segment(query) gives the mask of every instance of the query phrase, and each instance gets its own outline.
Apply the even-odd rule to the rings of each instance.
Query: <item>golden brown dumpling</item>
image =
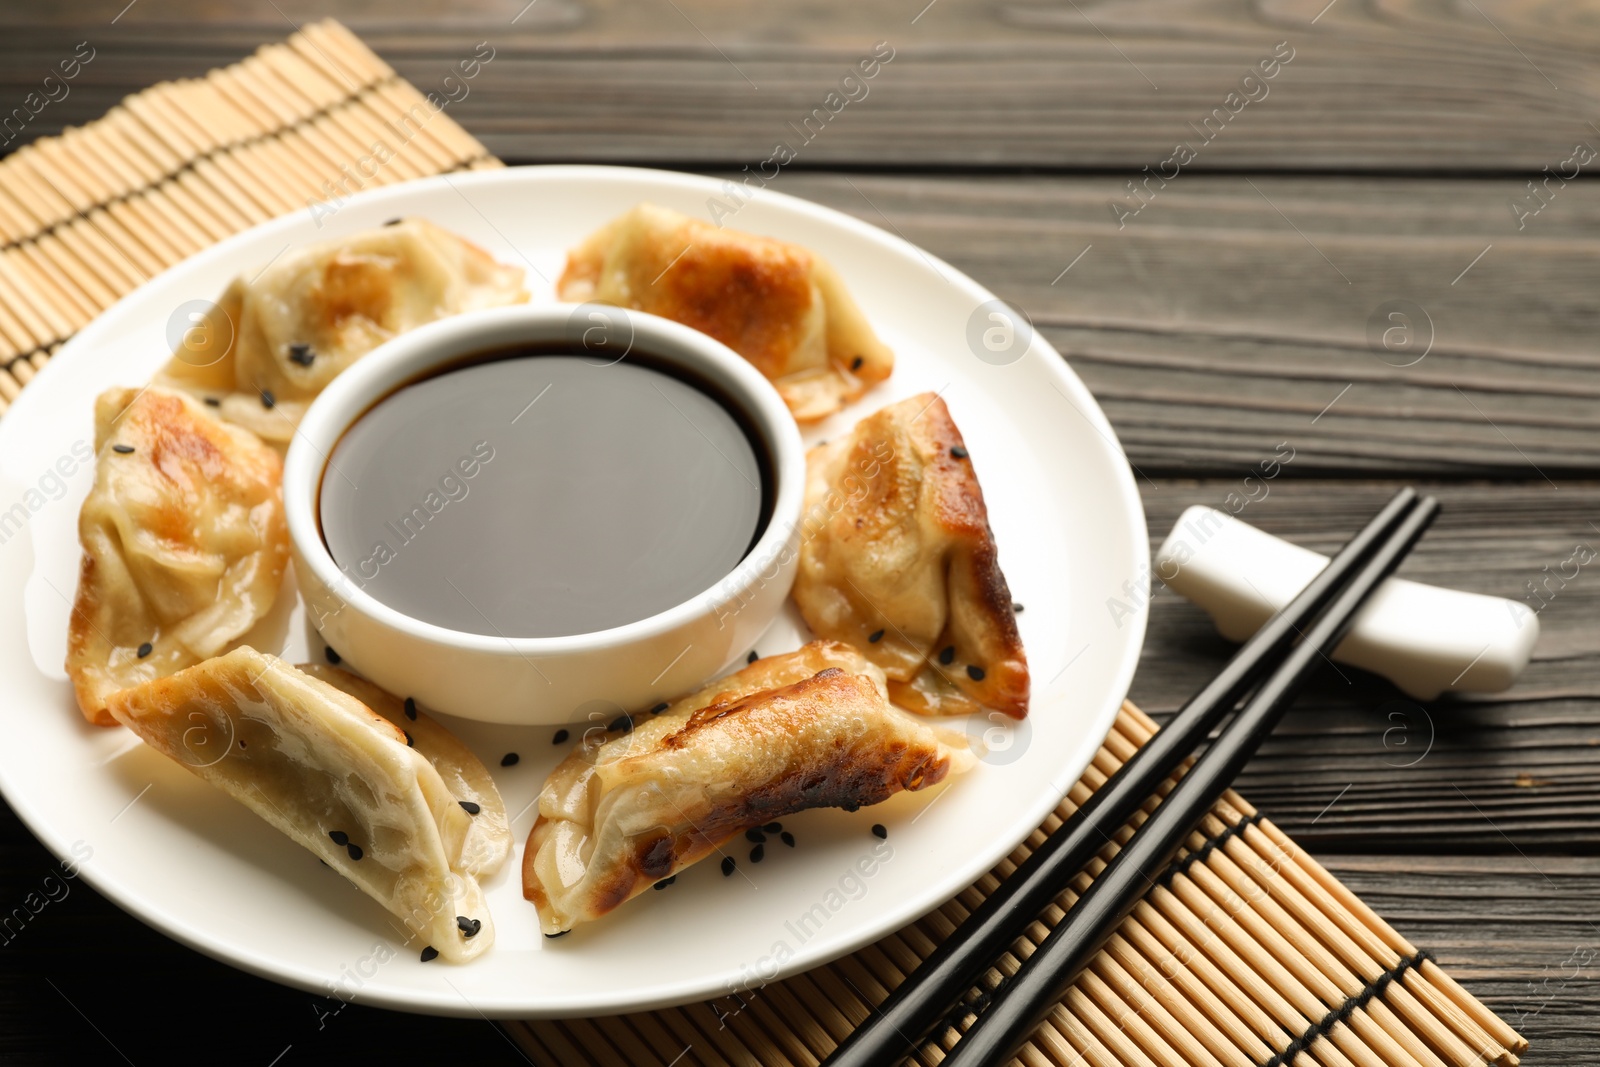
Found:
[[[317,856],[399,917],[413,937],[450,962],[465,962],[485,952],[495,940],[477,875],[462,858],[473,838],[473,816],[455,797],[427,758],[409,746],[402,731],[355,698],[273,657],[246,646],[178,673],[113,695],[107,704],[113,716],[156,749],[229,794]]]
[[[353,697],[400,729],[411,746],[431,763],[454,798],[478,805],[461,858],[461,868],[477,877],[486,877],[499,870],[511,853],[512,841],[504,802],[487,768],[459,739],[412,700],[402,701],[368,680],[334,667],[312,663],[297,665],[298,670],[328,684]]]
[[[860,397],[866,389],[890,376],[894,354],[880,341],[830,265],[801,246],[718,227],[651,204],[641,204],[594,233],[572,252],[557,288],[561,300],[611,304],[662,316],[702,331],[741,354],[775,384],[797,421],[817,421]]]
[[[222,418],[247,426],[271,442],[288,442],[311,400],[340,372],[383,342],[417,326],[466,311],[527,301],[522,269],[499,264],[485,250],[425,220],[413,219],[290,250],[252,277],[241,276],[232,283],[217,304],[223,317],[209,323],[210,331],[232,336],[232,347],[215,363],[203,345],[190,352],[181,348],[156,379],[214,400]]]
[[[879,802],[900,791],[924,789],[970,767],[975,759],[959,736],[934,729],[889,704],[881,672],[848,646],[819,640],[793,653],[765,658],[670,705],[658,715],[638,715],[631,732],[615,732],[572,753],[549,775],[539,799],[539,815],[524,851],[523,894],[537,906],[543,931],[551,937],[605,914],[653,884],[714,852],[726,840],[771,820],[809,808],[835,806],[851,809]]]
[[[862,420],[850,434],[809,452],[804,535],[793,597],[814,634],[853,644],[888,675],[890,697],[902,707],[929,714],[959,714],[991,709],[1021,720],[1028,708],[1029,675],[1008,586],[1002,574],[982,492],[963,441],[942,399],[925,393],[887,407]]]
[[[224,650],[266,614],[276,598],[288,558],[288,541],[281,494],[281,462],[277,454],[247,430],[216,421],[196,400],[182,393],[152,387],[142,390],[119,388],[102,393],[96,401],[96,471],[94,484],[80,511],[79,534],[84,551],[70,623],[66,666],[83,713],[92,722],[112,726],[105,699],[115,691],[181,670]]]

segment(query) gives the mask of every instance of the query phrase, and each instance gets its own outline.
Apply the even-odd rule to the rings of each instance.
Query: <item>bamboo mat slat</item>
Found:
[[[330,20],[307,25],[287,41],[198,79],[166,83],[131,96],[95,123],[28,145],[0,161],[0,415],[71,335],[134,286],[213,242],[336,191],[378,140],[394,157],[358,187],[502,165],[445,113],[417,121],[425,99],[344,27]],[[1242,799],[1230,791],[1189,839],[1187,851],[1141,902],[1018,1059],[1029,1067],[1281,1067],[1515,1066],[1527,1043]],[[615,1018],[509,1022],[505,1027],[539,1067],[813,1066],[1153,733],[1154,723],[1127,704],[1091,765],[1054,814],[993,871],[940,908],[866,949],[802,975],[699,1004]],[[1154,806],[1152,800],[971,994],[967,1008],[978,1008],[1031,952]],[[974,1017],[960,1011],[913,1062],[932,1067]]]
[[[307,25],[286,42],[268,45],[239,63],[200,78],[159,84],[127,98],[96,122],[33,143],[0,160],[0,416],[69,336],[136,286],[212,243],[271,218],[309,208],[313,200],[443,172],[501,167],[446,111],[434,113],[421,95],[343,26],[331,20]],[[379,142],[393,155],[373,175],[357,168]]]

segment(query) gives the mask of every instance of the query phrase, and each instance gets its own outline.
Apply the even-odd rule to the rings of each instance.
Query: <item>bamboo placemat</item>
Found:
[[[1240,797],[1230,790],[1018,1058],[1027,1067],[1282,1067],[1465,1067],[1490,1063],[1513,1067],[1527,1043]],[[1157,726],[1132,704],[1125,704],[1103,747],[1055,813],[991,873],[942,907],[865,950],[787,980],[737,991],[709,1003],[605,1019],[506,1023],[538,1067],[588,1065],[786,1067],[814,1066],[919,962],[1142,744]],[[978,1007],[1033,949],[1155,805],[1153,800],[1116,838],[968,1000]],[[936,1065],[973,1018],[969,1011],[951,1019],[949,1028],[912,1062]]]
[[[164,83],[131,96],[90,125],[30,144],[0,161],[0,415],[67,338],[137,285],[207,246],[260,222],[361,190],[443,172],[503,165],[338,22],[326,21],[307,25],[285,43],[265,46],[243,61],[200,78]],[[377,143],[384,148],[381,166],[372,160]]]
[[[325,20],[206,78],[164,84],[130,97],[95,124],[31,144],[0,161],[0,413],[70,335],[140,282],[227,235],[325,198],[344,181],[346,191],[447,171],[502,165],[338,23]],[[1460,1067],[1488,1063],[1512,1067],[1526,1043],[1238,796],[1229,792],[1189,841],[1189,851],[1148,894],[1019,1059],[1030,1067],[1175,1067],[1280,1067]],[[691,1006],[606,1019],[505,1023],[539,1067],[642,1065],[801,1067],[816,1062],[1154,731],[1154,723],[1127,704],[1092,765],[1049,820],[990,874],[935,912],[862,951],[800,976]],[[1024,959],[1140,821],[1141,813],[1015,949]],[[964,1014],[917,1059],[935,1065],[973,1016]],[[380,140],[393,156],[352,186],[349,174]],[[1018,965],[1010,956],[972,994],[976,1006]]]

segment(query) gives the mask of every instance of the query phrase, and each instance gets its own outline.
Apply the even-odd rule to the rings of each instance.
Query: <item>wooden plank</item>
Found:
[[[1600,318],[1592,293],[1600,288],[1600,185],[1571,183],[1520,231],[1505,202],[1522,187],[1513,181],[1207,177],[1174,182],[1119,231],[1105,205],[1120,183],[1100,178],[996,178],[796,174],[772,187],[833,206],[917,242],[1024,309],[1096,394],[1133,461],[1145,475],[1239,473],[1289,443],[1297,472],[1528,478],[1593,477],[1600,469],[1600,353],[1593,340]],[[1417,324],[1414,333],[1385,332],[1397,307]],[[1431,326],[1432,349],[1415,353]]]
[[[1248,106],[1187,170],[1535,171],[1561,162],[1578,139],[1595,144],[1594,21],[1587,11],[1501,0],[1450,6],[1337,4],[1311,25],[1324,0],[1150,11],[1121,3],[987,5],[941,0],[921,13],[838,3],[752,10],[707,0],[641,5],[550,0],[426,0],[398,15],[355,0],[289,0],[247,8],[214,0],[93,1],[0,10],[0,109],[20,103],[55,57],[88,35],[100,51],[65,98],[28,125],[29,138],[97,116],[125,94],[162,78],[199,74],[322,14],[345,18],[425,92],[480,40],[493,40],[497,56],[450,114],[510,157],[724,167],[757,162],[875,40],[892,40],[897,55],[862,100],[828,123],[776,185],[902,231],[1026,308],[1101,398],[1140,469],[1155,541],[1188,503],[1224,504],[1246,469],[1290,441],[1297,458],[1242,517],[1329,551],[1406,477],[1436,477],[1448,511],[1405,572],[1413,577],[1512,596],[1597,538],[1595,290],[1600,204],[1589,184],[1553,185],[1520,230],[1508,201],[1530,197],[1521,177],[1344,180],[1183,175],[1120,226],[1109,201],[1225,95],[1244,69],[1286,38],[1298,49],[1264,101]],[[1548,853],[1594,850],[1597,835],[1595,590],[1586,568],[1550,601],[1535,664],[1512,694],[1412,707],[1377,680],[1325,673],[1241,780],[1240,788],[1367,900],[1535,1040],[1524,1064],[1584,1063],[1600,1038],[1593,914],[1600,860]],[[0,978],[0,1059],[13,1063],[105,1058],[108,1041],[137,1063],[172,1058],[171,1036],[145,1025],[177,989],[207,988],[206,1008],[185,1014],[185,1046],[206,1060],[262,1062],[438,1056],[488,1064],[527,1062],[480,1021],[435,1021],[321,1003],[198,957],[125,916],[79,882],[25,927]],[[1158,593],[1134,698],[1170,712],[1229,652],[1194,607]],[[1386,300],[1418,301],[1436,322],[1436,346],[1411,368],[1367,342],[1367,322]],[[0,892],[17,906],[55,866],[8,811],[0,815]],[[1112,170],[1107,176],[982,178],[1022,168]],[[94,983],[59,962],[95,953]],[[830,167],[902,171],[891,175],[809,173]],[[1353,472],[1388,478],[1381,483],[1326,480]]]
[[[1540,610],[1542,636],[1523,678],[1506,694],[1447,697],[1422,705],[1405,698],[1387,682],[1359,671],[1324,669],[1238,780],[1238,789],[1296,840],[1316,852],[1484,852],[1518,862],[1518,852],[1593,852],[1600,841],[1600,688],[1600,634],[1592,623],[1600,609],[1600,572],[1567,562],[1581,544],[1600,551],[1600,484],[1526,482],[1494,485],[1421,484],[1443,502],[1442,516],[1400,572],[1413,579],[1518,600]],[[1158,585],[1150,603],[1148,637],[1130,698],[1161,720],[1215,673],[1233,648],[1216,635],[1204,613]],[[1400,484],[1295,479],[1290,468],[1238,514],[1241,519],[1323,553],[1333,552]],[[1246,493],[1239,481],[1161,482],[1143,493],[1154,548],[1194,503],[1225,508],[1229,493]]]
[[[1600,188],[1590,183],[1550,184],[1543,204],[1516,179],[1361,179],[1188,176],[1158,188],[1140,211],[1117,177],[1004,177],[785,173],[771,187],[834,205],[926,245],[1024,309],[1097,393],[1142,474],[1216,475],[1242,470],[1288,445],[1301,472],[1468,477],[1593,477],[1600,471],[1599,358],[1591,340],[1600,320],[1591,297],[1600,279]],[[1383,339],[1432,344],[1420,361],[1405,347],[1384,348]],[[1415,329],[1389,328],[1391,312],[1408,306]]]
[[[424,0],[399,13],[363,0],[293,0],[252,6],[183,0],[127,5],[125,0],[92,0],[68,6],[12,6],[0,15],[0,102],[13,107],[74,44],[88,36],[99,51],[66,98],[37,116],[38,133],[98,115],[119,96],[163,78],[200,73],[316,17],[340,17],[421,90],[440,90],[451,67],[487,40],[496,54],[455,109],[460,122],[508,161],[586,160],[700,166],[761,161],[801,121],[879,40],[894,48],[894,60],[808,144],[797,145],[797,166],[1109,168],[1133,173],[1166,160],[1180,140],[1197,148],[1191,169],[1537,172],[1566,158],[1575,141],[1595,142],[1600,88],[1590,74],[1600,31],[1586,6],[1489,0],[1453,5],[1303,0],[1151,8],[1118,0],[1063,4],[1034,0],[942,0],[887,6],[824,0],[808,5],[803,20],[791,8],[699,0],[645,4],[584,0]],[[1244,105],[1228,99],[1248,72],[1272,56],[1279,41],[1293,58]],[[1193,131],[1219,107],[1228,118],[1208,142]]]

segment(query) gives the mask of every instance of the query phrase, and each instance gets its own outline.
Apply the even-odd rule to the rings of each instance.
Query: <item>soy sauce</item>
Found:
[[[500,637],[551,637],[588,633],[642,620],[701,594],[733,570],[760,536],[768,507],[766,456],[734,410],[705,387],[634,358],[606,366],[572,355],[525,352],[474,362],[403,387],[377,403],[350,427],[333,451],[320,489],[320,519],[325,542],[342,573],[376,599],[409,616],[454,630]]]

